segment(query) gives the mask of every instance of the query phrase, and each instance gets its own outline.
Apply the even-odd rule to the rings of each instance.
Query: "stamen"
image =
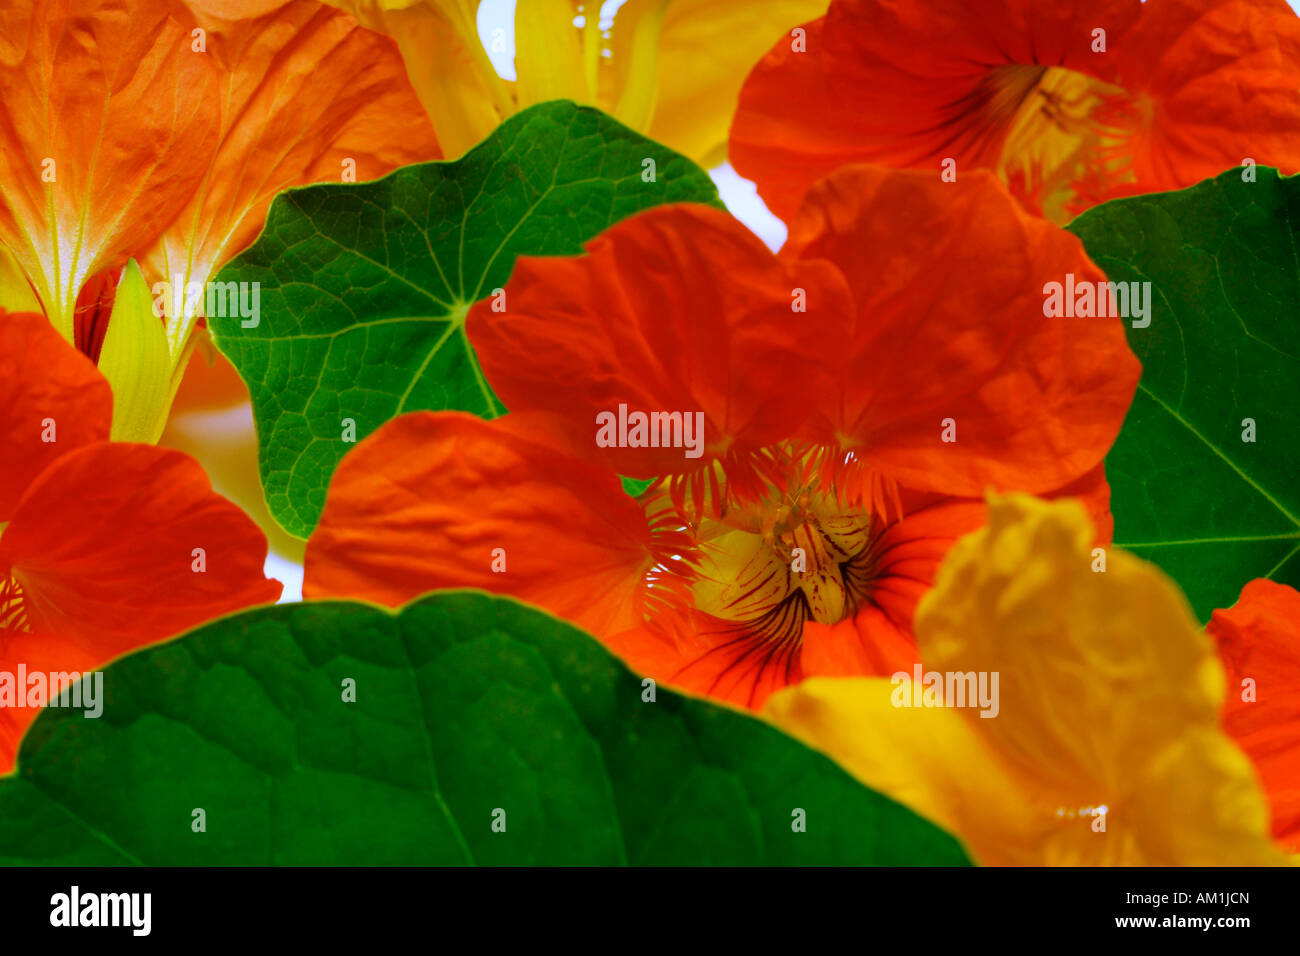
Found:
[[[1089,191],[1098,191],[1131,177],[1124,124],[1119,115],[1128,99],[1123,90],[1069,69],[1035,67],[1040,73],[1031,92],[1010,116],[998,116],[1006,132],[996,167],[1000,176],[1051,219],[1065,218],[1081,198],[1073,193],[1080,181],[1090,182]],[[1005,72],[1026,68],[1004,67],[994,73],[996,81],[1013,82],[1017,74]]]
[[[875,551],[888,521],[795,479],[798,470],[787,471],[788,487],[779,493],[770,485],[763,501],[734,506],[722,519],[703,517],[691,528],[700,551],[692,587],[694,606],[704,621],[701,633],[718,641],[708,651],[682,669],[718,667],[711,686],[734,693],[748,683],[751,701],[763,681],[777,677],[795,679],[805,624],[811,622],[832,625],[854,616],[864,601],[869,601],[876,564]]]
[[[793,464],[789,457],[789,450],[782,446],[752,450],[728,449],[703,467],[690,472],[669,476],[666,481],[671,499],[678,512],[692,522],[703,516],[722,517],[731,509],[764,500],[774,488],[788,480]]]
[[[23,631],[30,631],[30,625],[21,587],[13,578],[3,577],[0,581],[0,629]]]
[[[899,520],[903,515],[903,507],[897,482],[873,469],[867,456],[859,449],[847,447],[820,446],[806,453],[802,460],[803,480],[807,486],[830,489],[828,493],[841,503],[847,511],[859,511],[874,515],[883,520]]]
[[[963,152],[972,164],[991,166],[1026,206],[1055,221],[1065,221],[1087,199],[1082,192],[1101,197],[1106,186],[1132,178],[1127,132],[1131,127],[1131,99],[1122,89],[1070,69],[1036,64],[1007,63],[989,68],[975,88],[949,105],[939,126],[926,131],[928,144],[942,138],[918,163]]]
[[[699,573],[700,551],[692,531],[672,505],[664,480],[660,479],[644,491],[640,499],[645,510],[651,537],[650,547],[653,563],[644,576],[644,606],[641,611],[647,622],[653,624],[665,615],[679,614],[690,609],[693,603],[692,584]]]

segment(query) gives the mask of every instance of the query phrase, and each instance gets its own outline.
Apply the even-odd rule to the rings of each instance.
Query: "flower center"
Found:
[[[994,171],[1030,206],[1040,208],[1044,216],[1058,222],[1068,221],[1080,181],[1087,192],[1103,193],[1107,186],[1131,177],[1125,143],[1123,116],[1128,99],[1119,88],[1066,68],[1010,64],[993,69],[986,80],[987,90],[983,98],[989,119],[1004,135]]]
[[[774,500],[734,509],[720,520],[703,519],[696,537],[704,546],[693,590],[696,608],[767,641],[797,640],[806,620],[832,625],[851,616],[868,592],[872,518],[867,514],[845,509],[830,496],[805,492],[792,499]]]

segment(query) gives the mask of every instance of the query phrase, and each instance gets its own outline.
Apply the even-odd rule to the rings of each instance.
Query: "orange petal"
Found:
[[[1095,530],[1094,545],[1109,545],[1113,542],[1114,518],[1110,508],[1110,490],[1103,462],[1099,464],[1075,481],[1042,497],[1047,500],[1059,500],[1065,498],[1075,498],[1084,507]]]
[[[286,188],[313,182],[375,179],[404,164],[440,158],[431,126],[411,87],[394,41],[360,27],[350,15],[309,0],[283,3],[234,4],[220,0],[189,0],[196,28],[205,30],[206,57],[219,66],[223,81],[219,95],[220,131],[215,145],[204,152],[202,180],[157,243],[139,258],[150,281],[208,282],[220,266],[252,242],[262,228],[272,197]]]
[[[433,589],[471,587],[511,595],[541,606],[597,634],[625,629],[641,619],[643,574],[654,564],[652,533],[640,508],[607,469],[582,463],[532,439],[530,421],[513,415],[489,422],[461,413],[412,413],[386,424],[345,457],[332,481],[320,523],[308,543],[305,559],[304,597],[356,597],[395,607]]]
[[[1116,80],[1137,105],[1130,114],[1124,153],[1131,161],[1132,184],[1117,184],[1089,195],[1077,209],[1123,195],[1181,189],[1211,177],[1248,159],[1292,173],[1300,167],[1300,20],[1283,0],[1161,0],[1145,4],[1135,27],[1117,48]]]
[[[249,401],[248,389],[236,370],[226,357],[218,352],[204,333],[200,333],[186,366],[171,408],[172,419],[189,412],[221,411],[233,408]]]
[[[815,182],[841,166],[865,160],[862,143],[871,141],[873,131],[870,115],[862,113],[854,104],[850,109],[831,89],[823,37],[827,17],[804,24],[803,52],[797,51],[793,37],[781,37],[749,76],[741,90],[730,134],[729,159],[736,172],[754,182],[769,211],[788,223],[793,218],[806,191]]]
[[[246,400],[241,404],[210,410],[192,410],[171,416],[158,444],[192,456],[207,473],[215,491],[235,503],[267,536],[272,555],[301,566],[305,542],[283,530],[270,514],[265,500],[259,472],[257,440],[251,404]]]
[[[674,688],[753,710],[760,709],[772,694],[804,678],[798,647],[763,645],[745,639],[732,627],[712,616],[689,610],[659,616],[652,624],[643,624],[602,637],[602,642],[637,672]]]
[[[743,478],[734,469],[763,447],[791,437],[830,384],[826,372],[852,308],[842,279],[826,264],[779,260],[749,231],[726,213],[700,205],[663,206],[623,221],[588,243],[586,255],[566,258],[520,258],[505,291],[506,311],[494,313],[489,299],[472,308],[466,328],[492,387],[509,408],[553,411],[571,451],[603,462],[620,474],[642,478],[698,472],[718,461],[728,462],[732,484]],[[598,415],[620,416],[620,406],[632,413],[702,413],[704,429],[699,457],[687,457],[684,439],[673,447],[598,447]]]
[[[194,460],[178,452],[137,444],[95,443],[62,455],[27,489],[0,541],[0,575],[18,583],[29,630],[86,642],[102,663],[139,646],[177,634],[213,617],[251,605],[276,601],[281,591],[280,582],[265,579],[262,569],[267,553],[266,538],[238,508],[212,491],[206,475]]]
[[[59,456],[83,445],[108,439],[112,412],[112,390],[89,359],[65,342],[42,315],[0,312],[0,442],[5,450],[5,464],[0,470],[0,522],[10,520],[25,489]]]
[[[1030,0],[972,4],[957,0],[900,3],[895,0],[836,0],[823,20],[809,26],[807,53],[793,52],[787,39],[778,43],[745,82],[731,136],[731,160],[740,174],[754,180],[772,211],[788,220],[806,188],[841,164],[861,161],[926,170],[935,176],[950,159],[959,177],[979,168],[994,170],[1030,208],[1061,222],[1097,203],[1121,195],[1183,188],[1248,159],[1293,170],[1300,150],[1300,21],[1281,0],[1106,0],[1100,3],[1044,4]]]
[[[1077,282],[1106,281],[1073,235],[1025,212],[990,174],[977,171],[949,184],[929,174],[857,165],[839,170],[811,190],[793,225],[783,257],[830,259],[854,287],[856,321],[848,340],[838,347],[834,387],[809,437],[858,456],[864,468],[912,488],[969,497],[982,496],[989,486],[1042,493],[1076,480],[1100,462],[1118,433],[1141,373],[1118,318],[1045,318],[1044,285],[1072,274]]]
[[[1260,778],[1271,809],[1273,837],[1293,852],[1300,852],[1300,594],[1294,588],[1260,578],[1246,584],[1237,603],[1230,609],[1214,611],[1207,629],[1215,640],[1227,675],[1227,693],[1223,711],[1224,729],[1251,759]]]
[[[407,73],[436,130],[445,157],[457,158],[484,139],[505,119],[516,111],[514,84],[500,78],[481,41],[477,25],[477,0],[324,0],[330,5],[350,12],[364,27],[395,38],[405,62]],[[564,25],[573,30],[570,16]]]
[[[15,675],[21,663],[28,673],[85,673],[99,667],[103,662],[85,642],[55,634],[40,634],[0,627],[0,671]],[[22,736],[40,712],[41,707],[0,706],[0,776],[12,770]]]
[[[51,320],[67,340],[72,340],[74,305],[83,283],[103,269],[122,266],[129,255],[146,247],[181,210],[201,180],[218,132],[218,75],[211,58],[190,52],[190,32],[182,25],[183,7],[167,0],[13,0],[0,7],[0,89],[4,89],[4,115],[0,122],[0,237],[25,271]]]
[[[770,209],[788,222],[809,186],[842,164],[867,162],[929,170],[938,177],[943,159],[955,159],[959,177],[969,170],[998,167],[1017,110],[1035,97],[1036,65],[1060,67],[1091,75],[1112,64],[1091,50],[1093,28],[1105,28],[1112,49],[1142,8],[1136,0],[1106,0],[1102,3],[1045,5],[1028,0],[973,4],[959,0],[922,3],[891,0],[835,0],[823,19],[807,25],[807,52],[796,52],[788,38],[778,42],[745,82],[731,135],[732,164],[741,175],[754,180]]]

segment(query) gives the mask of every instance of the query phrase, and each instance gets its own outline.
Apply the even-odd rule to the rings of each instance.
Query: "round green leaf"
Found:
[[[46,709],[24,739],[16,773],[0,780],[0,862],[26,864],[274,865],[395,864],[964,864],[964,853],[951,837],[892,801],[858,784],[830,760],[750,715],[659,687],[652,688],[581,631],[532,607],[479,592],[440,592],[393,612],[362,604],[322,602],[264,608],[219,620],[176,640],[120,659],[104,671],[103,716],[89,720],[77,709]],[[804,832],[792,825],[803,810]]]
[[[277,196],[259,240],[220,272],[217,282],[259,283],[258,317],[208,316],[217,344],[249,385],[258,434],[260,471],[271,514],[292,534],[306,538],[319,520],[329,480],[345,452],[392,417],[408,411],[456,409],[492,418],[504,411],[483,376],[463,328],[469,306],[504,287],[518,255],[573,255],[605,228],[636,212],[664,203],[693,201],[718,204],[716,189],[706,173],[688,160],[593,109],[558,101],[541,104],[514,116],[460,160],[413,165],[370,183],[313,185]]]
[[[1300,587],[1300,331],[1300,178],[1280,178],[1274,169],[1236,169],[1184,191],[1112,201],[1084,214],[1070,226],[1111,281],[1150,281],[1153,300],[1148,328],[1125,322],[1129,342],[1144,367],[1136,398],[1106,463],[1117,544],[1159,565],[1180,583],[1202,621],[1216,608],[1232,606],[1245,583],[1259,576]]]

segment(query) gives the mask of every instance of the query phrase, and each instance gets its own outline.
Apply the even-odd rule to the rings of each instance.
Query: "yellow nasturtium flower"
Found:
[[[926,673],[998,672],[997,716],[974,707],[897,706],[901,684],[887,678],[815,679],[771,697],[765,715],[792,735],[833,757],[866,784],[896,799],[959,836],[977,862],[988,865],[1255,865],[1287,862],[1268,837],[1268,810],[1249,761],[1218,726],[1225,679],[1213,649],[1176,586],[1157,568],[1122,551],[1094,553],[1091,523],[1078,504],[1011,496],[990,498],[988,527],[961,539],[943,563],[933,589],[919,605],[914,629]]]
[[[708,167],[724,161],[728,134],[741,86],[750,71],[775,42],[801,24],[824,14],[830,0],[628,0],[618,9],[610,29],[601,31],[599,0],[520,0],[515,8],[516,82],[504,81],[495,70],[479,37],[477,19],[478,0],[325,0],[353,14],[366,27],[392,35],[400,47],[411,82],[428,113],[445,154],[455,158],[486,137],[504,118],[544,100],[565,99],[597,106],[620,121]]]

